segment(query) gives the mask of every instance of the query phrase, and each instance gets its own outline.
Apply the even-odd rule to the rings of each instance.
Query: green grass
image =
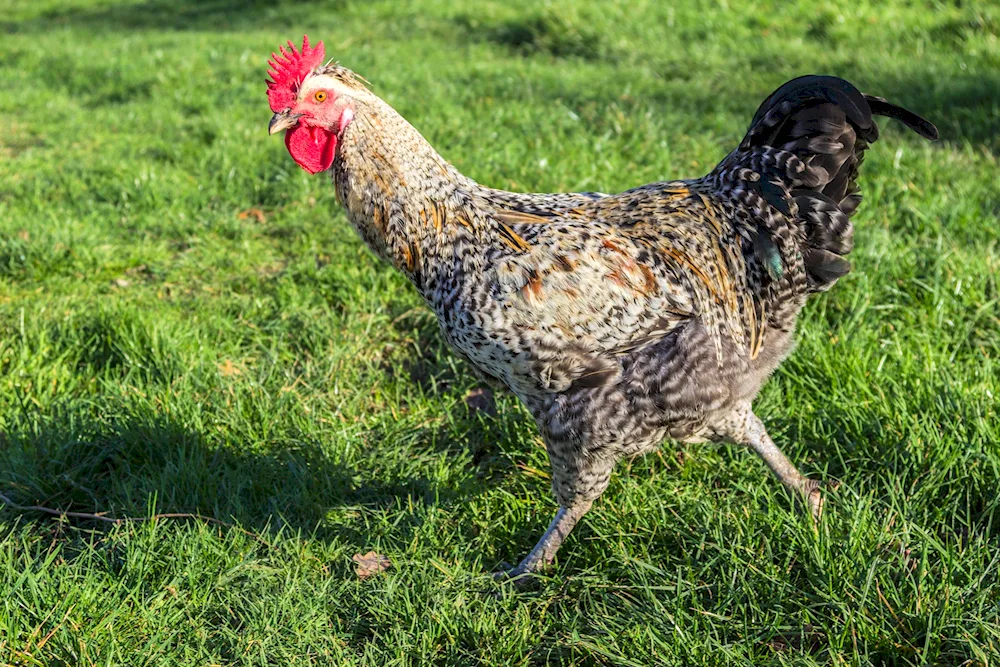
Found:
[[[16,503],[140,518],[162,512],[199,512],[227,523],[172,519],[113,525],[0,507],[0,665],[490,665],[1000,664],[1000,304],[1000,8],[989,2],[776,3],[530,2],[199,0],[7,0],[0,21],[0,490]],[[526,593],[498,588],[486,573],[528,551],[553,513],[545,457],[530,418],[511,396],[498,396],[498,417],[468,411],[463,398],[476,381],[444,348],[434,321],[405,280],[374,260],[349,228],[326,178],[306,176],[266,131],[265,58],[280,42],[303,34],[326,41],[328,53],[364,75],[461,170],[487,184],[518,190],[619,190],[654,180],[701,175],[737,143],[757,104],[782,81],[808,72],[837,74],[930,117],[943,139],[931,146],[889,122],[865,164],[854,273],[806,307],[798,348],[763,391],[757,407],[779,445],[809,473],[841,480],[817,534],[755,456],[734,447],[665,445],[661,453],[622,464],[608,491],[570,539],[550,577]],[[372,549],[389,556],[394,567],[364,581],[355,576],[351,556]]]

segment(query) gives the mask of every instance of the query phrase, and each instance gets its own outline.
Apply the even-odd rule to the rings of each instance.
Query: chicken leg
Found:
[[[748,446],[761,458],[779,480],[788,488],[801,496],[806,503],[813,518],[818,521],[822,513],[823,499],[821,490],[822,482],[805,477],[783,453],[769,436],[763,423],[753,412],[749,403],[743,403],[736,409],[719,434],[732,442]]]
[[[532,550],[520,563],[517,567],[494,574],[498,578],[508,578],[514,580],[527,579],[541,568],[552,563],[559,548],[581,518],[588,512],[592,505],[591,500],[569,507],[561,506],[545,532]]]

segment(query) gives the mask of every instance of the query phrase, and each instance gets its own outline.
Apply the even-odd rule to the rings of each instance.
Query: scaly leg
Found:
[[[805,500],[814,519],[818,520],[822,514],[823,498],[821,490],[822,483],[804,476],[775,444],[768,434],[764,425],[747,404],[736,411],[725,435],[735,443],[746,445],[759,455],[774,474],[786,487],[797,493]]]
[[[504,578],[517,579],[535,573],[542,567],[552,563],[557,552],[563,542],[578,522],[590,509],[592,502],[588,501],[571,507],[561,506],[546,531],[532,550],[520,563],[516,568],[495,574],[496,578]]]

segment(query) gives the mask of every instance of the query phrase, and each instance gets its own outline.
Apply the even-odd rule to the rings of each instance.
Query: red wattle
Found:
[[[300,166],[311,174],[317,173],[329,169],[335,157],[337,142],[337,135],[324,127],[311,127],[300,124],[286,131],[285,138],[286,147],[293,158]]]

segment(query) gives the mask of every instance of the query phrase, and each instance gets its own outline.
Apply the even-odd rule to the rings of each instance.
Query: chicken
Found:
[[[551,562],[564,539],[605,489],[616,461],[652,450],[665,440],[735,442],[754,450],[784,485],[801,496],[817,519],[822,506],[821,483],[805,477],[774,443],[750,405],[764,382],[793,347],[795,321],[809,294],[827,289],[848,272],[853,230],[850,218],[861,201],[856,181],[865,150],[879,137],[874,114],[898,119],[924,137],[936,140],[936,128],[921,117],[830,76],[806,76],[787,82],[761,104],[741,144],[705,177],[647,184],[622,193],[518,194],[485,187],[458,172],[409,124],[347,68],[326,63],[322,42],[312,47],[306,38],[300,51],[291,44],[269,63],[270,134],[285,130],[285,143],[293,159],[310,173],[330,170],[339,202],[369,248],[406,275],[437,316],[445,341],[481,375],[510,389],[527,407],[541,431],[549,457],[558,512],[536,546],[508,576],[526,575]]]

